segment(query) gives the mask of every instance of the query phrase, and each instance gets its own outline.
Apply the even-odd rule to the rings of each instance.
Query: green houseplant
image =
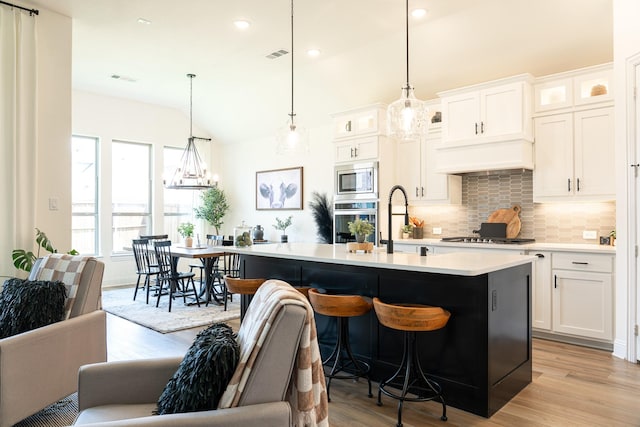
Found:
[[[38,246],[37,254],[23,249],[14,249],[12,252],[12,258],[14,266],[18,269],[25,271],[30,272],[36,259],[40,257],[40,249],[42,248],[51,253],[57,253],[58,251],[54,247],[46,234],[36,227],[36,238],[35,240]],[[77,255],[78,253],[75,249],[71,249],[67,254],[73,255]]]
[[[276,222],[277,223],[272,226],[278,230],[282,231],[281,240],[282,243],[287,243],[288,241],[288,237],[286,234],[286,228],[288,228],[292,223],[292,216],[290,216],[282,220],[277,217],[275,218]]]
[[[201,193],[201,206],[195,208],[194,210],[196,218],[203,219],[215,228],[216,235],[220,234],[220,228],[223,224],[222,220],[230,207],[223,190],[217,187],[213,187]]]
[[[413,232],[413,226],[409,224],[407,225],[403,225],[402,230],[402,234],[404,239],[409,239]]]
[[[187,247],[191,247],[193,243],[194,224],[189,222],[185,222],[187,223],[181,223],[178,227],[178,232],[185,240],[185,246]]]
[[[363,243],[369,235],[373,232],[374,228],[373,224],[369,223],[368,220],[357,219],[352,222],[348,222],[348,227],[351,234],[355,236],[357,243]]]

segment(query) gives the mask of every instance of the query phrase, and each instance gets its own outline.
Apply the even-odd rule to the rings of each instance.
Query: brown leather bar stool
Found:
[[[263,278],[258,278],[244,279],[225,275],[224,278],[225,286],[229,293],[250,296],[254,295],[259,287],[267,280]],[[248,298],[241,297],[241,323],[244,318],[244,315],[249,302]]]
[[[358,295],[333,295],[322,293],[312,287],[308,292],[308,297],[312,306],[317,313],[337,318],[337,341],[329,357],[323,361],[323,365],[331,368],[330,372],[324,375],[327,379],[327,397],[330,402],[330,385],[332,379],[349,379],[366,378],[368,383],[368,397],[372,397],[371,388],[371,381],[369,375],[371,365],[360,359],[356,359],[351,350],[349,339],[349,318],[366,314],[372,309],[372,299]]]
[[[405,401],[415,402],[437,400],[441,402],[443,409],[441,420],[447,421],[446,406],[440,385],[433,380],[427,378],[421,367],[416,338],[416,332],[434,331],[443,328],[447,323],[450,317],[450,312],[440,307],[415,304],[385,304],[378,298],[374,298],[373,303],[376,314],[380,323],[388,328],[403,331],[404,339],[404,347],[402,361],[400,366],[393,376],[379,384],[378,399],[378,406],[382,405],[381,397],[382,393],[399,401],[398,406],[398,418],[397,427],[402,427],[402,408]],[[400,394],[389,391],[387,387],[400,390]],[[407,397],[407,392],[416,393],[416,397]]]

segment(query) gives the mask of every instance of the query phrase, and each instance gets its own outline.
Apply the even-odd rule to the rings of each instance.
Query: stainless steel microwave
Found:
[[[377,199],[378,195],[378,162],[372,162],[370,163],[362,163],[343,165],[337,165],[335,168],[335,199]]]

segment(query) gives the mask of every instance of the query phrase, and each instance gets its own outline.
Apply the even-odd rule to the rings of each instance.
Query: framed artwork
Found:
[[[292,168],[263,171],[256,172],[256,210],[299,210],[303,209],[303,167],[296,167]]]

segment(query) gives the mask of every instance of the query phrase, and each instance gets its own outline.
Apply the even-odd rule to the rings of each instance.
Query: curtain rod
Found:
[[[17,8],[29,12],[30,16],[34,15],[39,15],[39,10],[35,9],[31,9],[27,8],[0,0],[0,4],[2,4]]]

